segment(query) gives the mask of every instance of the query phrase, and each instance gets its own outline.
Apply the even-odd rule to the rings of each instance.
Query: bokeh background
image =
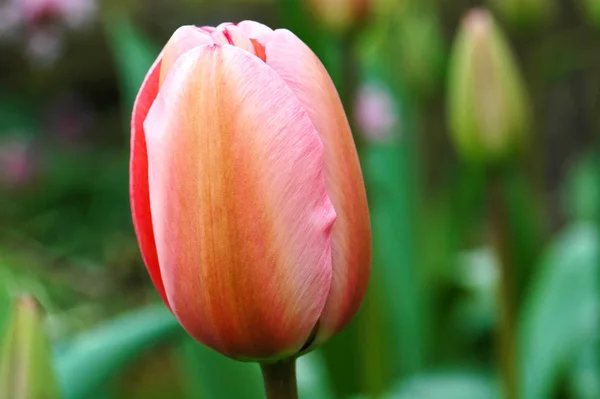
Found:
[[[47,312],[42,326],[51,343],[54,373],[64,399],[263,398],[259,366],[228,360],[188,339],[158,299],[142,262],[132,227],[128,197],[129,119],[133,101],[145,73],[172,32],[182,24],[210,25],[250,19],[294,31],[319,55],[336,83],[352,124],[361,159],[371,207],[374,250],[372,280],[362,310],[348,328],[324,346],[299,361],[301,398],[508,399],[600,399],[600,359],[599,332],[600,228],[600,0],[376,0],[344,29],[327,23],[305,0],[0,0],[0,331],[7,331],[12,300],[21,293],[34,293]],[[492,10],[518,61],[531,105],[530,145],[519,155],[504,162],[501,175],[461,158],[451,140],[447,120],[448,60],[461,20],[473,6]],[[510,254],[513,272],[511,296],[501,295],[502,265],[496,249],[498,232]],[[519,395],[508,394],[503,354],[513,353],[509,366]],[[515,311],[509,323],[502,323],[500,316],[507,305]],[[504,328],[513,336],[512,350],[500,336]],[[495,218],[494,206],[504,211]]]

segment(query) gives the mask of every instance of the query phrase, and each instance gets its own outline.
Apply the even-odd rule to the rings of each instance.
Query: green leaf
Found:
[[[598,204],[600,200],[600,188],[598,182],[598,161],[590,155],[577,161],[570,169],[566,182],[563,195],[565,204],[567,204],[570,215],[575,221],[591,221],[596,220],[598,212]]]
[[[396,370],[404,373],[416,371],[422,364],[424,353],[423,311],[419,277],[416,266],[418,262],[416,251],[418,244],[415,232],[415,207],[413,194],[412,169],[407,158],[408,146],[404,143],[400,148],[379,146],[365,150],[363,159],[365,174],[370,192],[370,200],[373,235],[373,269],[372,284],[380,289],[380,305],[384,307],[381,313],[383,325],[391,331],[387,334],[397,340],[399,353],[396,353],[395,364],[390,365]]]
[[[598,256],[598,234],[593,226],[586,224],[578,224],[568,229],[552,244],[541,263],[525,304],[519,326],[520,344],[520,364],[522,376],[522,399],[540,399],[549,398],[560,371],[571,361],[581,348],[592,340],[596,331],[597,316],[599,309],[598,304],[597,267],[599,263]]]
[[[109,20],[106,25],[106,32],[108,41],[113,53],[115,62],[119,73],[121,84],[121,90],[123,97],[123,104],[128,120],[136,96],[146,74],[159,53],[158,48],[151,43],[146,37],[136,30],[129,20],[123,17],[116,17]]]
[[[0,331],[4,331],[4,327],[8,317],[10,309],[11,301],[6,284],[7,279],[3,277],[8,276],[8,273],[0,262]]]
[[[325,362],[320,351],[318,350],[301,357],[297,360],[297,377],[299,393],[299,398],[328,399],[333,399],[334,395],[329,380]]]
[[[575,399],[596,399],[600,397],[600,374],[599,343],[597,338],[593,343],[582,348],[574,361],[569,380],[570,391]]]
[[[178,323],[165,306],[161,304],[124,314],[76,337],[64,345],[55,355],[55,362],[61,387],[65,399],[85,399],[91,397],[93,393],[143,351],[151,349],[159,343],[179,335],[182,331]]]
[[[232,399],[236,398],[261,399],[265,396],[260,369],[257,363],[243,363],[228,358],[201,345],[187,336],[180,345],[179,350],[183,366],[182,371],[190,393],[190,397],[207,399],[214,398]]]
[[[387,398],[392,399],[500,399],[499,391],[497,385],[492,378],[481,373],[456,371],[419,375],[410,378],[400,383]]]

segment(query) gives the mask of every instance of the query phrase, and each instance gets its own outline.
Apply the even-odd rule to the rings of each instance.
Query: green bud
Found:
[[[50,349],[42,325],[43,313],[39,304],[36,299],[30,296],[24,296],[15,301],[5,330],[2,335],[3,339],[0,355],[0,399],[59,399],[59,394],[52,367]]]
[[[449,125],[455,146],[460,155],[471,161],[486,163],[498,162],[514,154],[526,143],[530,127],[530,108],[523,81],[514,57],[505,38],[488,12],[483,10],[473,10],[465,17],[451,54],[448,90],[448,105]]]
[[[517,28],[522,29],[529,29],[537,27],[544,24],[550,20],[554,14],[556,7],[554,0],[490,0],[494,9],[507,21]]]

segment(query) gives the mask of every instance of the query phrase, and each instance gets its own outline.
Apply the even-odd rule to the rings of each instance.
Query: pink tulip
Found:
[[[130,186],[133,219],[144,262],[161,297],[185,329],[199,342],[236,359],[261,360],[294,356],[338,333],[353,317],[365,294],[370,268],[370,226],[365,190],[356,150],[343,108],[331,79],[314,53],[289,30],[272,30],[257,22],[245,21],[238,24],[222,24],[216,28],[185,26],[177,29],[146,76],[135,102],[132,119]]]

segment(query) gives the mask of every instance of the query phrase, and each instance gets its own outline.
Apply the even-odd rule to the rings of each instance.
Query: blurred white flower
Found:
[[[392,96],[388,90],[380,85],[369,83],[365,83],[358,91],[354,106],[355,115],[357,126],[362,134],[370,141],[381,142],[390,141],[398,124],[398,117],[396,111],[396,105]]]
[[[54,63],[61,54],[62,50],[62,39],[60,34],[54,30],[49,28],[39,28],[30,33],[26,47],[26,52],[30,59],[35,62],[36,66],[48,66]]]

